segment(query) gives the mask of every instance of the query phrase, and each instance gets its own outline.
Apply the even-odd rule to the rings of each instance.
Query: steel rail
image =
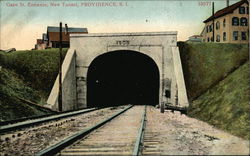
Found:
[[[146,107],[145,105],[144,111],[142,115],[141,125],[138,133],[136,142],[134,146],[134,149],[132,155],[134,156],[138,156],[140,152],[140,147],[141,147],[144,134],[145,127],[146,123]]]
[[[0,126],[3,126],[16,123],[25,121],[30,120],[39,119],[37,118],[42,118],[55,115],[57,115],[60,113],[51,113],[53,114],[48,114],[36,116],[29,117],[25,117],[12,120],[2,121],[0,122]]]
[[[72,112],[64,113],[57,115],[50,116],[42,118],[31,120],[20,122],[8,125],[0,126],[0,133],[2,133],[15,130],[22,128],[39,124],[51,121],[73,116],[77,115],[82,114],[93,111],[98,110],[98,108],[92,108],[88,109],[80,110]]]
[[[32,120],[46,117],[53,116],[57,115],[62,114],[73,112],[77,111],[75,110],[71,110],[71,111],[58,112],[54,112],[53,114],[53,112],[49,114],[34,116],[28,117],[24,117],[16,119],[3,121],[0,121],[0,126],[2,126],[16,123],[25,121],[30,120]],[[84,109],[80,109],[83,110],[87,110],[86,108]],[[80,110],[76,110],[78,111]]]
[[[81,131],[71,136],[60,142],[45,149],[40,151],[41,152],[36,153],[35,156],[45,156],[54,155],[59,152],[66,147],[70,145],[79,139],[81,139],[82,138],[96,129],[102,126],[110,121],[123,113],[134,106],[131,105],[129,106],[128,106],[124,109],[120,111],[112,116],[104,120],[89,128]]]

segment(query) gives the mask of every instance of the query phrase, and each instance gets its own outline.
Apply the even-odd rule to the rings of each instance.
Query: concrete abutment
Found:
[[[181,62],[177,45],[177,32],[144,32],[142,33],[115,33],[93,34],[71,34],[70,39],[71,46],[68,51],[62,66],[63,94],[63,111],[78,109],[88,107],[87,100],[87,75],[90,65],[94,59],[103,54],[113,51],[123,50],[124,51],[135,51],[146,55],[154,61],[159,70],[159,103],[166,102],[183,107],[189,106],[188,102],[181,64]],[[58,110],[58,90],[59,83],[57,78],[47,102],[49,107],[55,110]],[[171,95],[170,99],[166,98],[169,90]]]

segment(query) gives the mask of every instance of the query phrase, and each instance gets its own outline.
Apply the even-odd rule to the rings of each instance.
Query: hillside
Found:
[[[40,96],[39,91],[33,89],[27,85],[24,81],[22,77],[11,70],[3,68],[1,68],[0,73],[0,108],[1,106],[0,113],[0,121],[3,121],[17,119],[27,117],[42,115],[48,114],[53,112],[43,109],[39,109],[26,103],[19,99],[19,98],[26,99],[26,100],[39,102],[40,104],[44,103],[44,99]]]
[[[0,55],[0,65],[8,69],[14,70],[16,73],[24,77],[25,82],[27,82],[29,86],[30,86],[41,91],[42,94],[44,94],[43,96],[47,97],[53,85],[55,80],[58,73],[59,66],[59,49],[45,49],[47,50],[18,51],[9,53],[5,53],[1,52]],[[67,49],[63,49],[63,57],[64,57],[67,51]]]
[[[241,137],[248,139],[250,135],[247,133],[250,131],[249,126],[249,77],[248,66],[249,68],[248,48],[249,48],[247,44],[232,44],[210,43],[193,43],[179,42],[178,44],[180,51],[185,81],[190,103],[190,107],[188,111],[188,115],[195,118],[205,121],[219,128]]]
[[[27,102],[23,102],[20,98],[42,105],[45,104],[56,77],[58,73],[58,69],[59,55],[58,49],[48,49],[46,50],[20,51],[10,53],[6,53],[0,52],[0,65],[2,68],[0,71],[0,108],[1,106],[0,115],[1,113],[0,121],[11,120],[26,117],[42,115],[47,114],[52,112],[47,110],[41,109],[28,105]],[[63,55],[65,56],[67,49],[63,49]]]
[[[250,80],[249,73],[249,67],[250,63],[248,61],[231,74],[227,76],[224,80],[220,81],[217,85],[207,91],[197,99],[193,101],[188,114],[193,117],[200,119],[227,131],[238,136],[240,136],[246,139],[250,139],[249,111],[250,109],[249,102],[249,88],[250,90],[249,84]]]
[[[224,79],[225,77],[236,69],[241,65],[248,60],[248,44],[232,44],[210,43],[194,43],[178,42],[178,46],[179,46],[182,63],[185,80],[188,95],[190,101],[191,101],[197,98],[201,95],[208,89],[212,87],[220,81]]]

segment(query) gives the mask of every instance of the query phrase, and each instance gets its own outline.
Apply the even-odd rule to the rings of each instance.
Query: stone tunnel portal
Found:
[[[141,105],[139,104],[155,105],[159,103],[159,84],[160,80],[159,75],[159,71],[157,66],[153,59],[146,55],[136,51],[126,50],[118,50],[116,51],[108,52],[98,56],[92,62],[89,67],[87,75],[87,103],[88,107],[102,107],[118,105],[128,104]]]

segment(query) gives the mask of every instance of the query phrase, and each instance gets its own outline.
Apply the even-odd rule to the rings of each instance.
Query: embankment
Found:
[[[205,121],[219,128],[246,139],[250,137],[249,133],[250,129],[249,124],[249,84],[250,80],[249,75],[248,45],[244,44],[230,44],[208,43],[182,43],[179,44],[183,66],[185,81],[187,86],[187,90],[190,102],[190,107],[188,111],[189,116]]]

